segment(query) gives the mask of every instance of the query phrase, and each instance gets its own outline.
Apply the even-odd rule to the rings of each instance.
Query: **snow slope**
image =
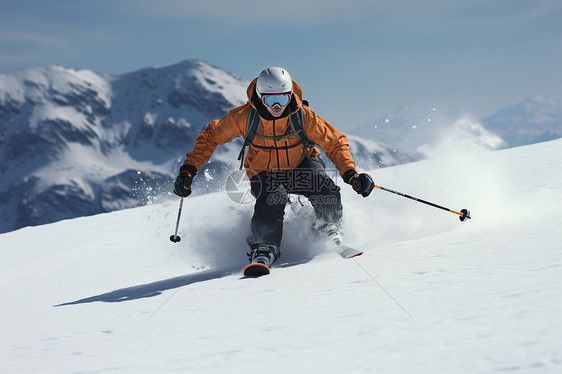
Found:
[[[170,242],[178,207],[178,200],[23,229],[0,235],[0,360],[3,373],[148,372],[247,373],[265,369],[273,373],[493,373],[557,373],[562,371],[562,194],[562,139],[550,142],[493,152],[473,151],[372,171],[376,183],[456,209],[471,208],[473,220],[461,224],[456,216],[379,190],[365,200],[343,185],[346,239],[349,244],[366,250],[357,260],[344,260],[325,251],[307,235],[311,220],[307,204],[299,210],[288,208],[282,259],[269,277],[241,280],[241,270],[246,262],[244,241],[253,205],[235,205],[224,192],[187,198],[182,219],[179,245]]]

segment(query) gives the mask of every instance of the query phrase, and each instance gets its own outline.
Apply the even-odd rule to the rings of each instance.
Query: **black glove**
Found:
[[[360,194],[364,197],[366,197],[371,193],[375,186],[375,185],[371,177],[367,173],[358,174],[355,170],[351,169],[344,173],[343,178],[346,183],[350,184],[355,191]]]
[[[190,195],[192,191],[191,186],[193,179],[197,172],[197,169],[192,165],[186,165],[181,166],[179,174],[174,184],[174,188],[173,192],[177,195],[181,197],[186,197]]]

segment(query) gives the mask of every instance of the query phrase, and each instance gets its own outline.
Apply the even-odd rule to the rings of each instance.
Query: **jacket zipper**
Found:
[[[277,147],[277,145],[275,139],[274,140],[274,146],[276,151],[277,161],[277,167],[278,171],[280,170],[280,166],[279,151]],[[275,124],[275,120],[273,120],[273,134],[274,138],[276,137]]]
[[[271,150],[268,152],[269,158],[267,166],[267,171],[270,171],[271,159]]]

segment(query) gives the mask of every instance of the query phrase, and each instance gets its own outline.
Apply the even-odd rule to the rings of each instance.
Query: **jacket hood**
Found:
[[[280,117],[273,117],[267,110],[257,95],[256,90],[257,78],[255,78],[249,85],[246,92],[248,99],[250,103],[261,117],[267,120],[273,120],[281,118],[287,117],[296,112],[301,108],[302,104],[302,90],[300,86],[292,79],[293,89],[293,94],[290,102],[287,107],[283,113]]]

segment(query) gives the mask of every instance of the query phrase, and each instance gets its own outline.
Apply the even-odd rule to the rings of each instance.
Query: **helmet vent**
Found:
[[[265,94],[275,94],[288,92],[292,92],[293,88],[292,80],[289,74],[285,69],[278,67],[271,67],[263,70],[258,77],[256,84],[256,92],[260,98]]]

